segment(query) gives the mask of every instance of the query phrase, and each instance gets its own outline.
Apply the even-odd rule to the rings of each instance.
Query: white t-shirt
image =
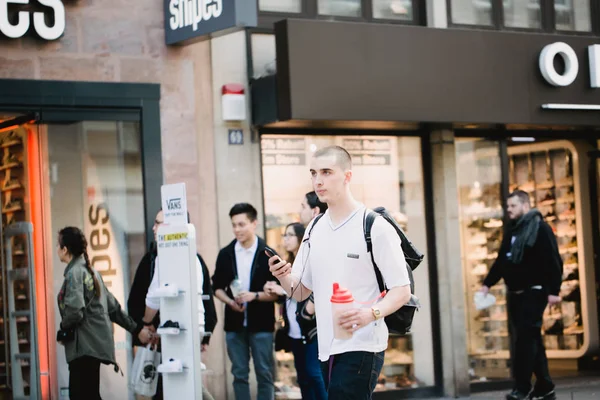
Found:
[[[253,245],[247,249],[243,247],[239,241],[237,241],[234,247],[235,251],[236,263],[238,278],[241,282],[242,291],[249,291],[250,289],[252,267],[257,249],[258,245],[258,238],[255,237]],[[247,308],[244,312],[244,321],[243,326],[247,326]]]
[[[199,257],[195,257],[197,272],[198,301],[198,317],[200,332],[204,332],[205,322],[205,315],[204,306],[202,298],[203,278],[203,274],[202,267],[198,258]],[[159,288],[159,257],[157,256],[155,260],[155,271],[149,287],[148,292],[155,289]],[[160,307],[160,298],[151,298],[146,295],[145,305],[149,308],[157,311]]]
[[[301,329],[296,317],[296,312],[298,303],[295,299],[291,298],[286,298],[285,302],[288,321],[289,321],[289,327],[288,336],[293,339],[301,339],[302,337]]]
[[[356,307],[372,307],[380,293],[371,256],[367,251],[363,227],[363,220],[366,208],[362,205],[337,226],[333,225],[328,210],[313,229],[310,238],[310,245],[303,241],[293,266],[292,274],[294,282],[300,281],[314,293],[319,349],[319,359],[326,362],[331,355],[355,351],[380,352],[387,348],[388,330],[382,318],[356,331],[350,340],[338,340],[333,338],[333,324],[330,298],[333,292],[333,283],[337,282],[342,287],[349,289],[353,295]],[[371,230],[374,258],[388,288],[406,286],[410,283],[399,236],[391,225],[382,218],[377,217]],[[312,226],[312,221],[306,229],[305,240]],[[369,304],[356,304],[361,302]]]

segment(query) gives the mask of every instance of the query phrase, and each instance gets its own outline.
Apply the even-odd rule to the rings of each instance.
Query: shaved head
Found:
[[[339,146],[329,146],[319,150],[314,153],[313,157],[316,158],[327,156],[333,156],[335,159],[335,164],[345,171],[352,169],[352,162],[350,154],[343,148]]]

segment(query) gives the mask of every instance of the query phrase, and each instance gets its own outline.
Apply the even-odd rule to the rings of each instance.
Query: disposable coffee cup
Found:
[[[344,329],[339,322],[341,315],[347,311],[354,308],[354,300],[352,294],[348,289],[340,287],[338,283],[333,283],[333,293],[331,299],[332,315],[333,319],[334,339],[345,340],[352,338],[352,333]]]
[[[236,278],[231,282],[230,287],[232,294],[234,297],[234,298],[238,296],[241,293],[242,289],[242,284],[241,280]]]

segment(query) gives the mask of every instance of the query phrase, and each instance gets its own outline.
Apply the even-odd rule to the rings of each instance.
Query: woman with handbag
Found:
[[[327,396],[318,355],[317,333],[314,306],[312,295],[304,301],[299,303],[285,293],[282,287],[273,282],[268,282],[263,289],[268,294],[275,294],[286,296],[283,309],[284,325],[283,330],[277,332],[276,340],[283,341],[289,341],[294,358],[294,362],[297,374],[297,378],[303,400],[326,400]],[[288,254],[287,261],[293,264],[295,258],[298,252],[306,228],[298,222],[287,225],[283,236],[284,242],[284,247]],[[281,347],[288,347],[283,343]]]
[[[137,324],[122,310],[120,305],[106,287],[100,274],[92,268],[87,253],[87,241],[82,231],[75,227],[67,227],[59,231],[57,252],[61,261],[67,264],[64,274],[65,278],[57,300],[62,320],[57,335],[57,341],[64,345],[70,373],[69,378],[69,399],[74,400],[84,399],[89,400],[101,399],[99,390],[100,376],[100,364],[113,364],[116,373],[120,367],[116,364],[112,326],[112,322],[116,323],[137,337],[143,343],[149,342],[153,334],[141,324]]]

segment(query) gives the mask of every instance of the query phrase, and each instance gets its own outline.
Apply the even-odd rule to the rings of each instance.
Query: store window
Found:
[[[266,223],[266,242],[284,255],[282,235],[287,224],[299,221],[302,202],[306,193],[312,191],[309,169],[310,156],[318,149],[330,145],[344,146],[352,155],[354,167],[352,190],[354,197],[368,207],[385,206],[406,230],[411,240],[423,253],[427,254],[424,189],[420,137],[362,136],[280,135],[263,135],[261,139],[263,183]],[[429,293],[430,284],[427,259],[415,270],[416,292],[423,306],[414,321],[413,332],[418,332],[418,341],[411,335],[390,337],[383,370],[378,379],[376,391],[385,391],[434,385],[434,362]],[[292,354],[277,352],[277,391],[299,394]]]
[[[318,0],[318,14],[322,15],[326,15],[348,17],[360,17],[362,13],[361,0]]]
[[[412,0],[373,0],[373,14],[374,18],[381,19],[413,20],[413,4]]]
[[[532,206],[538,208],[556,235],[559,250],[563,263],[563,280],[560,291],[562,302],[545,310],[542,329],[545,345],[550,357],[559,356],[566,351],[578,351],[584,344],[584,323],[587,319],[583,313],[581,278],[586,275],[584,268],[588,265],[585,261],[584,243],[578,240],[581,222],[578,218],[582,199],[578,197],[577,186],[581,180],[574,171],[573,164],[577,157],[575,148],[565,145],[566,142],[548,142],[543,144],[512,146],[508,150],[510,169],[510,188],[524,190],[530,194]]]
[[[302,10],[302,0],[259,0],[259,11],[270,12],[295,13],[300,13]]]
[[[541,9],[539,0],[503,0],[504,23],[506,27],[515,28],[520,28],[541,29]]]
[[[560,290],[561,303],[545,309],[541,330],[548,359],[576,359],[589,350],[588,325],[597,323],[594,316],[586,312],[587,287],[585,281],[588,266],[593,267],[593,243],[582,239],[590,231],[589,221],[581,219],[589,200],[587,190],[581,188],[589,182],[586,161],[581,161],[581,154],[586,154],[589,148],[583,145],[578,146],[569,141],[553,141],[525,144],[511,142],[505,154],[501,154],[499,143],[480,139],[459,139],[457,143],[457,177],[459,192],[461,236],[461,252],[463,261],[468,345],[471,378],[473,382],[510,378],[510,335],[506,305],[506,289],[502,280],[490,290],[497,300],[492,307],[479,311],[474,306],[474,296],[497,257],[503,233],[503,208],[501,190],[504,174],[510,192],[518,189],[529,193],[531,206],[538,209],[555,234],[563,266],[562,284]],[[502,172],[501,159],[508,158],[507,171]],[[556,370],[553,374],[565,374],[567,370]]]
[[[592,10],[590,0],[484,0],[447,0],[447,4],[450,10],[451,24],[458,25],[492,26],[498,29],[523,29],[542,30],[552,33],[563,31],[592,32]]]
[[[588,32],[592,30],[591,21],[591,12],[589,0],[554,0],[555,17],[557,30],[566,31],[575,31]]]
[[[131,278],[135,268],[145,252],[145,241],[144,204],[139,124],[131,122],[98,122],[87,121],[72,124],[40,126],[40,139],[47,149],[41,152],[43,177],[42,186],[47,202],[45,228],[47,240],[45,262],[51,266],[49,273],[53,280],[50,296],[53,302],[55,326],[59,326],[60,317],[55,300],[63,281],[64,264],[56,256],[57,231],[66,226],[76,226],[84,230],[88,243],[88,254],[93,267],[100,272],[107,287],[124,308],[128,297]],[[127,380],[107,368],[101,375],[101,386],[105,398],[120,398],[128,392]],[[114,330],[116,358],[126,374],[130,350],[130,335],[119,327]],[[61,391],[68,387],[68,369],[62,348],[58,345],[56,354],[59,387]]]
[[[493,20],[492,15],[492,0],[450,0],[451,17],[453,24],[476,25],[482,25],[486,26],[491,25]]]
[[[500,151],[498,142],[475,139],[463,139],[457,141],[457,178],[459,194],[461,238],[461,249],[465,292],[467,309],[466,313],[468,350],[470,369],[470,377],[472,381],[487,381],[495,379],[505,379],[510,377],[510,346],[506,305],[506,290],[502,281],[489,291],[497,298],[496,304],[487,310],[477,311],[474,302],[474,295],[480,288],[485,277],[498,254],[503,232],[503,208],[501,192],[502,172],[500,162]]]

